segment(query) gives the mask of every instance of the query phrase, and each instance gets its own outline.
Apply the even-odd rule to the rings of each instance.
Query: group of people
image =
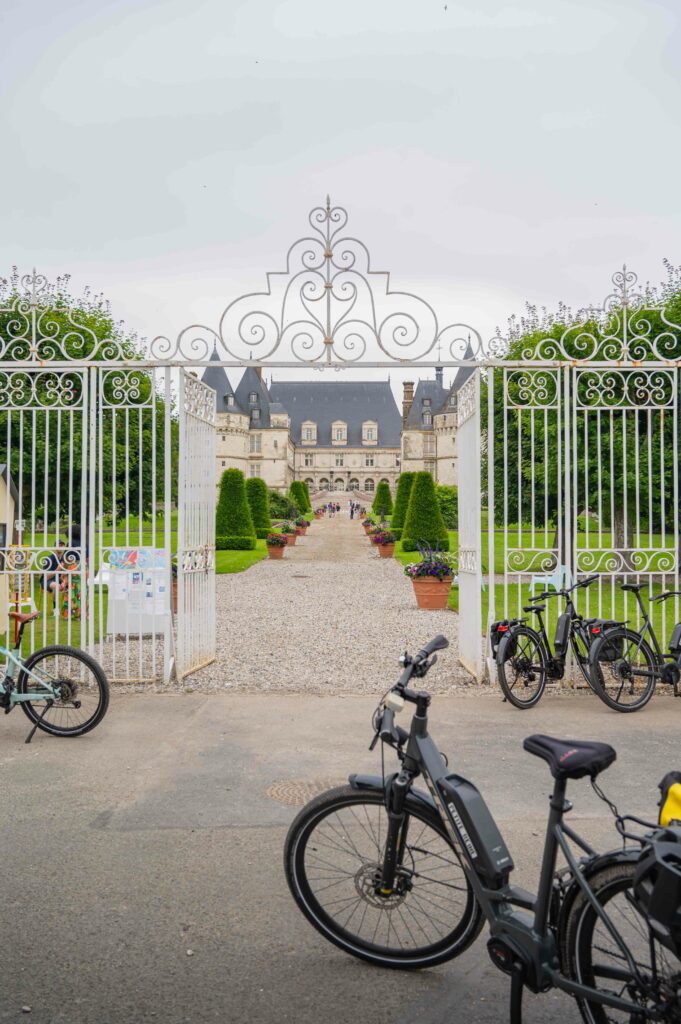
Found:
[[[364,510],[360,503],[351,499],[348,506],[349,515],[351,519],[358,517],[363,514]],[[338,502],[334,502],[328,501],[324,507],[327,514],[332,518],[337,514],[341,512],[341,504]]]
[[[353,500],[351,500],[349,506],[350,519],[353,519],[361,514],[361,508],[360,503]]]
[[[335,514],[341,511],[341,507],[340,503],[336,502],[328,502],[326,506],[327,512],[330,517],[334,517]]]

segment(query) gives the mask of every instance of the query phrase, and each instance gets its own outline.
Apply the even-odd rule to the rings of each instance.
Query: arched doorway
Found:
[[[345,491],[345,481],[341,478],[337,478],[334,483],[334,490],[339,491]]]
[[[323,477],[325,478],[321,478],[319,484],[320,490],[324,490],[328,491],[329,489],[329,482],[328,478]]]
[[[374,480],[371,478],[365,479],[364,488],[365,492],[373,493],[375,488],[374,484]]]
[[[353,491],[359,489],[359,480],[356,478],[351,478],[348,486],[348,490]]]

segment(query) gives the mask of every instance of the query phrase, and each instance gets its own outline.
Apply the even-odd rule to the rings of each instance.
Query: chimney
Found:
[[[403,423],[406,423],[407,418],[413,401],[414,393],[414,382],[406,381],[403,384]]]
[[[437,384],[443,389],[443,367],[435,367],[435,379]]]

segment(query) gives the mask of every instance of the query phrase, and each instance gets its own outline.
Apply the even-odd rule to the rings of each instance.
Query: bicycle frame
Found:
[[[567,978],[561,973],[555,936],[552,929],[551,910],[558,850],[562,852],[572,873],[573,884],[578,885],[621,951],[632,976],[639,977],[636,965],[625,943],[589,887],[584,865],[597,860],[597,852],[562,820],[572,805],[565,798],[567,782],[556,779],[551,799],[537,896],[509,884],[508,876],[514,865],[494,821],[481,798],[484,811],[477,819],[468,815],[465,825],[452,793],[451,780],[461,777],[449,774],[447,764],[428,732],[427,695],[422,694],[423,701],[414,714],[400,774],[392,777],[386,799],[393,825],[388,834],[384,869],[395,873],[405,841],[405,831],[396,820],[392,792],[396,785],[404,798],[418,774],[423,776],[435,807],[453,844],[490,928],[492,939],[500,940],[509,957],[507,966],[493,957],[495,964],[510,975],[522,971],[522,984],[537,992],[556,987],[574,997],[587,999],[625,1012],[641,1014],[641,1006],[616,996],[607,994]],[[502,880],[490,881],[482,865],[498,863]],[[358,776],[350,779],[357,788],[372,788],[379,780]],[[586,857],[579,863],[568,845],[568,838],[584,851]],[[626,856],[638,857],[638,853],[626,850]]]
[[[5,674],[0,680],[0,696],[8,696],[8,710],[12,709],[18,703],[33,701],[49,697],[56,698],[57,694],[51,683],[45,681],[25,665],[19,646],[11,650],[0,645],[0,657],[7,657],[7,665]],[[24,693],[18,693],[14,685],[16,679],[22,671],[38,685],[39,689],[28,691]]]

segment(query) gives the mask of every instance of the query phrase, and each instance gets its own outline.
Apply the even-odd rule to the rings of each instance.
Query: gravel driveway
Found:
[[[360,523],[344,513],[314,522],[305,538],[299,538],[295,547],[288,547],[282,561],[264,560],[243,573],[217,576],[217,662],[186,680],[195,689],[223,689],[334,694],[376,693],[377,699],[399,675],[398,656],[407,648],[412,652],[440,631],[451,641],[451,648],[440,653],[440,665],[428,678],[429,690],[444,692],[471,679],[457,663],[457,615],[451,611],[435,612],[417,610],[412,588],[396,560],[380,558],[366,537]]]

